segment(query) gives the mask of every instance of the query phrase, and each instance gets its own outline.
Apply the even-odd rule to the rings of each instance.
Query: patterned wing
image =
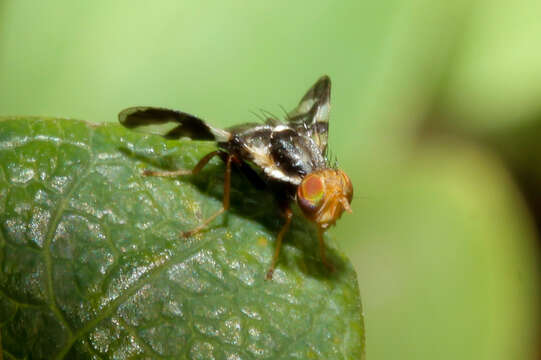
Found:
[[[312,138],[320,149],[322,154],[326,152],[328,133],[328,125],[330,110],[330,98],[331,82],[329,77],[324,75],[310,88],[301,100],[297,107],[288,114],[288,120],[290,124],[296,131]]]
[[[124,110],[119,113],[119,122],[128,129],[135,129],[149,133],[157,134],[169,139],[178,139],[182,137],[188,137],[195,140],[205,140],[226,141],[230,138],[230,133],[224,130],[217,128],[211,126],[198,117],[180,111],[151,107],[132,107]]]

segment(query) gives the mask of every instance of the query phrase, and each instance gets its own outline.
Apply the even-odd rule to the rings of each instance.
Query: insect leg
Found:
[[[282,240],[284,236],[287,232],[289,228],[293,214],[289,206],[285,211],[286,221],[282,227],[278,235],[276,240],[275,251],[273,256],[271,265],[266,275],[266,280],[271,280],[273,275],[274,270],[277,262],[281,247]]]
[[[185,169],[181,169],[172,171],[160,171],[144,170],[143,173],[144,176],[151,176],[170,177],[174,177],[184,175],[194,175],[200,172],[203,167],[215,156],[220,154],[220,151],[213,151],[202,158],[196,165],[193,169],[189,170]]]
[[[327,268],[328,270],[332,272],[335,270],[333,265],[329,262],[328,261],[326,257],[325,249],[324,236],[323,238],[324,229],[320,228],[318,228],[318,235],[320,252],[320,256],[323,263]]]
[[[191,236],[199,232],[207,226],[211,222],[217,217],[224,212],[229,209],[230,203],[230,195],[231,173],[231,166],[234,156],[228,154],[226,161],[226,168],[224,182],[224,192],[222,204],[221,208],[205,220],[197,227],[189,231],[183,233],[183,236],[186,237]],[[218,153],[217,151],[208,155],[199,162],[196,166],[193,171],[199,171],[206,163],[210,158],[205,161],[206,162],[201,165],[204,159],[213,153],[212,157]]]

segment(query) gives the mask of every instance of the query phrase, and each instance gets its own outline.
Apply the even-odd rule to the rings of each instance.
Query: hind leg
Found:
[[[202,158],[196,165],[193,169],[189,170],[185,169],[181,169],[172,171],[160,171],[144,170],[142,174],[145,176],[171,177],[186,175],[194,175],[200,172],[203,167],[215,156],[219,155],[222,152],[218,151],[213,151]]]
[[[203,221],[200,225],[193,229],[189,231],[183,233],[183,237],[188,237],[198,233],[205,228],[217,217],[229,209],[230,203],[230,196],[231,174],[231,166],[234,156],[228,154],[226,160],[226,168],[224,180],[224,193],[222,201],[222,207],[217,211],[209,217]],[[205,158],[203,158],[198,165],[193,169],[195,170]],[[207,160],[205,163],[209,161]],[[205,165],[203,164],[201,167]]]
[[[203,221],[199,226],[189,231],[181,233],[186,237],[196,234],[202,230],[217,217],[229,208],[230,190],[231,164],[233,159],[232,155],[227,154],[226,161],[226,169],[224,183],[224,194],[222,204],[222,208]],[[143,170],[143,176],[173,177],[187,175],[194,175],[200,172],[205,165],[215,156],[225,154],[220,151],[213,151],[205,156],[198,162],[192,170],[182,169],[171,171],[161,171]]]

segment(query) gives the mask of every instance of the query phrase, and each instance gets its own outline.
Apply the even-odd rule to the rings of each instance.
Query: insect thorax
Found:
[[[228,129],[232,135],[229,141],[218,144],[227,151],[240,159],[251,163],[265,175],[268,179],[286,182],[295,185],[299,185],[306,174],[325,167],[325,160],[319,149],[312,139],[285,125],[272,126],[268,125],[256,125],[252,126],[244,126]]]

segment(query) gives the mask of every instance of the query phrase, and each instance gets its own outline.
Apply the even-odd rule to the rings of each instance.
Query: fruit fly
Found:
[[[286,220],[277,236],[274,254],[266,278],[271,280],[279,255],[282,241],[289,228],[293,214],[291,208],[291,203],[296,201],[304,216],[317,226],[321,260],[330,271],[334,269],[326,258],[323,233],[338,220],[344,211],[352,212],[350,206],[353,195],[352,183],[345,173],[331,164],[326,156],[330,107],[330,94],[331,84],[329,76],[322,76],[306,93],[296,108],[287,114],[286,119],[282,121],[273,117],[267,119],[262,123],[251,123],[239,125],[224,129],[214,127],[197,117],[180,111],[150,107],[134,107],[123,110],[119,115],[119,120],[122,125],[131,129],[159,125],[170,125],[170,129],[158,133],[171,140],[186,137],[196,140],[211,140],[217,142],[218,149],[204,156],[192,170],[157,171],[145,170],[142,175],[172,177],[197,174],[215,156],[221,157],[225,163],[224,189],[222,207],[192,230],[183,234],[190,237],[204,229],[221,214],[228,210],[230,203],[231,170],[234,165],[257,179],[262,184],[273,190]]]

